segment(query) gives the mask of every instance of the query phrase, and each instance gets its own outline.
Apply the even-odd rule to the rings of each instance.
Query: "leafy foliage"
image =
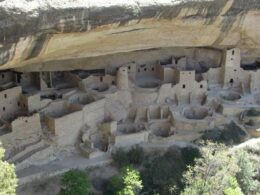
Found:
[[[194,165],[195,162],[194,159],[200,157],[200,154],[199,149],[192,147],[185,147],[181,149],[182,156],[185,163],[185,165]]]
[[[137,165],[141,164],[144,158],[144,152],[142,148],[138,146],[135,146],[131,148],[127,153],[127,154],[129,161],[130,164]]]
[[[118,195],[135,195],[139,193],[143,187],[142,182],[139,171],[136,170],[131,167],[128,166],[123,168],[118,175],[115,175],[110,178],[106,188],[105,194]]]
[[[210,194],[216,195],[225,193],[227,194],[231,194],[234,192],[240,192],[237,194],[243,194],[240,188],[237,184],[236,175],[240,170],[236,162],[236,159],[230,153],[229,155],[228,149],[223,144],[217,145],[209,142],[207,146],[202,147],[201,152],[202,157],[195,160],[195,164],[193,167],[189,167],[188,171],[184,174],[184,178],[186,186],[182,193],[184,195]]]
[[[254,126],[255,124],[253,120],[251,119],[249,120],[245,123],[245,124],[249,126]]]
[[[177,147],[173,147],[168,149],[168,150],[164,155],[155,157],[150,159],[144,164],[144,168],[141,173],[142,179],[144,183],[144,187],[143,192],[150,194],[157,194],[155,193],[171,195],[172,194],[178,194],[183,187],[183,183],[181,180],[183,171],[187,170],[186,169],[186,164],[193,164],[194,158],[199,156],[198,149],[186,148],[181,150],[176,148]],[[189,157],[189,153],[191,154]]]
[[[258,111],[254,108],[252,108],[247,111],[247,116],[260,116],[260,111]]]
[[[237,179],[239,184],[240,184],[242,191],[246,194],[255,194],[260,193],[260,182],[254,178],[256,175],[256,168],[249,158],[249,154],[244,150],[238,150],[237,152],[236,150],[235,156],[237,160],[237,163],[240,169],[240,170],[237,174]]]
[[[105,194],[110,195],[116,194],[116,192],[119,192],[122,188],[123,190],[124,184],[122,178],[120,174],[116,175],[115,175],[110,178],[107,183],[105,189],[106,187],[105,192]]]
[[[15,172],[15,167],[7,162],[2,160],[4,156],[4,150],[1,145],[1,142],[0,145],[0,194],[3,195],[15,195],[16,193],[16,189],[18,181]]]
[[[139,171],[136,170],[130,167],[126,167],[122,172],[122,177],[124,185],[124,188],[118,192],[118,195],[134,195],[138,194],[141,190],[143,186],[142,184],[142,180],[140,179],[140,175]]]
[[[128,165],[129,163],[128,159],[127,152],[120,148],[116,151],[117,152],[112,153],[112,157],[114,162],[116,165],[116,166],[120,168]]]
[[[144,152],[142,148],[138,146],[135,146],[130,149],[131,150],[126,151],[120,148],[114,153],[113,152],[112,157],[117,167],[121,168],[130,165],[140,165],[142,162],[144,158]]]
[[[230,177],[228,181],[228,188],[224,189],[224,194],[227,195],[243,195],[243,194],[237,181],[235,177]]]
[[[88,178],[86,174],[83,172],[79,170],[70,170],[64,174],[61,180],[61,182],[62,186],[59,194],[62,195],[86,195],[90,194],[89,191],[90,187],[90,183]]]

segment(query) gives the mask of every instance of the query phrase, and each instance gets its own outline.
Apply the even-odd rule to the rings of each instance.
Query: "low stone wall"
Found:
[[[228,116],[236,116],[241,115],[239,114],[247,109],[248,108],[243,107],[233,106],[232,105],[230,106],[224,105],[223,108],[222,114]]]
[[[209,120],[205,119],[200,120],[188,119],[183,118],[179,117],[174,117],[174,126],[176,129],[187,130],[191,130],[189,131],[196,130],[200,130],[207,129],[209,126]]]
[[[22,139],[22,138],[26,138],[32,134],[35,133],[41,133],[41,128],[40,117],[39,113],[37,113],[31,116],[23,116],[19,117],[13,121],[11,123],[11,127],[13,134],[14,132],[15,137]]]
[[[83,119],[84,123],[85,123],[92,127],[95,127],[97,123],[103,121],[104,119],[105,114],[104,110],[105,104],[105,99],[101,99],[86,105],[83,108]]]
[[[123,147],[130,146],[146,142],[148,142],[148,138],[149,132],[145,131],[142,132],[138,133],[131,134],[125,135],[123,135],[115,136],[115,142],[114,146],[117,147]]]

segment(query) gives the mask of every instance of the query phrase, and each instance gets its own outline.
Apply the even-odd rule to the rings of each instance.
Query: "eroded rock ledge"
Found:
[[[53,2],[49,0],[20,0],[19,2],[7,0],[1,0],[0,5],[0,69],[6,69],[15,68],[21,71],[38,71],[89,68],[88,62],[96,60],[96,66],[101,61],[100,66],[105,66],[109,63],[117,63],[115,55],[121,56],[126,52],[138,53],[137,51],[156,49],[159,53],[161,48],[182,47],[186,48],[193,47],[207,47],[220,48],[237,47],[241,49],[242,63],[253,63],[260,55],[260,44],[259,40],[260,34],[260,0],[254,0],[157,0],[115,1],[107,0],[91,1],[93,0],[57,1]]]

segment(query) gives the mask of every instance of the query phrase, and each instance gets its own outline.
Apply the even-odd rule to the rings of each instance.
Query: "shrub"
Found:
[[[155,158],[151,157],[152,159],[145,164],[144,168],[141,173],[142,179],[144,183],[144,187],[143,192],[150,194],[157,194],[155,193],[171,195],[172,194],[178,194],[182,190],[183,186],[181,179],[182,174],[186,167],[182,156],[182,152],[177,147],[173,147],[168,149],[168,151],[162,156],[156,156]]]
[[[2,147],[1,142],[0,144],[0,194],[3,195],[15,195],[16,193],[16,189],[18,181],[15,172],[15,167],[7,162],[2,160],[2,159],[4,156],[4,150]]]
[[[250,126],[254,126],[255,124],[253,120],[251,119],[245,123],[246,125]]]
[[[82,171],[78,170],[70,170],[63,175],[61,180],[61,184],[62,186],[59,195],[86,195],[90,194],[89,191],[90,187],[90,183],[88,178],[86,174]]]
[[[200,157],[200,153],[198,148],[190,147],[184,147],[186,148],[182,148],[181,151],[183,159],[186,165],[186,166],[188,165],[192,165],[190,166],[194,165],[195,159],[196,158]]]
[[[115,192],[121,191],[119,190],[123,189],[124,186],[123,181],[120,174],[116,175],[115,175],[109,178],[109,179],[105,186],[105,193],[103,194],[112,195],[117,193]]]
[[[232,195],[234,194],[241,195],[243,194],[238,184],[236,179],[236,175],[239,171],[239,167],[236,162],[236,159],[231,154],[228,150],[228,148],[220,144],[220,145],[209,143],[207,145],[201,148],[201,158],[197,158],[193,167],[190,166],[184,175],[184,180],[186,185],[184,189],[181,194],[183,195],[202,194],[221,194]]]
[[[127,166],[122,169],[119,174],[113,176],[109,179],[107,184],[106,186],[105,193],[103,194],[112,195],[134,195],[138,194],[141,190],[143,186],[142,184],[142,180],[140,179],[140,175],[139,171],[136,170],[131,167]]]
[[[127,153],[128,159],[129,159],[129,163],[132,164],[136,165],[141,164],[144,158],[144,152],[142,148],[138,146],[134,146],[136,147],[132,147]]]
[[[255,194],[260,193],[260,183],[258,180],[254,179],[257,174],[256,168],[250,158],[249,153],[244,150],[239,150],[235,152],[235,157],[237,161],[238,167],[239,165],[240,170],[236,175],[238,183],[240,184],[242,191],[246,194]]]
[[[120,148],[113,153],[112,154],[112,158],[116,166],[120,168],[128,165],[129,163],[128,159],[127,152]]]
[[[131,167],[125,167],[121,172],[123,182],[124,186],[117,194],[120,195],[135,195],[139,194],[139,193],[142,189],[143,188],[142,181],[140,178],[140,174],[139,171],[136,170]]]
[[[247,116],[259,116],[260,115],[260,111],[258,111],[254,108],[252,108],[247,111]]]
[[[113,154],[112,152],[112,157],[117,167],[120,168],[124,167],[128,165],[140,165],[142,162],[144,158],[144,152],[142,148],[138,146],[134,146],[128,151],[124,151],[124,150],[120,148],[116,151]]]

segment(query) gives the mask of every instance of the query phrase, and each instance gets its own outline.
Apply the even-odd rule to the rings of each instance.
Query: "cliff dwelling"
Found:
[[[224,50],[204,49],[204,51],[215,52],[220,59],[214,58],[209,65],[206,57],[202,58],[187,56],[177,56],[173,52],[169,59],[160,59],[144,64],[139,64],[133,61],[119,66],[88,70],[31,72],[19,72],[11,70],[1,71],[0,75],[1,117],[1,139],[7,150],[6,155],[8,159],[16,159],[20,149],[30,144],[30,157],[45,150],[50,146],[54,146],[58,148],[79,146],[80,151],[92,158],[111,152],[116,147],[129,147],[135,144],[174,142],[175,141],[186,141],[191,142],[203,135],[203,131],[225,125],[233,121],[233,117],[253,108],[259,110],[260,78],[260,69],[247,70],[241,69],[240,51],[237,47]],[[203,66],[199,64],[198,60],[204,60]],[[44,143],[45,148],[40,145],[38,140]]]
[[[260,51],[259,47],[260,27],[259,3],[254,2],[249,5],[246,0],[208,1],[167,1],[156,0],[150,4],[139,0],[126,2],[123,6],[117,1],[109,1],[101,5],[91,1],[82,6],[78,0],[61,3],[46,4],[43,8],[37,3],[31,4],[34,0],[15,5],[5,0],[0,2],[0,32],[0,139],[5,149],[4,160],[15,164],[21,183],[26,183],[42,176],[44,171],[50,173],[67,170],[73,166],[77,168],[83,163],[63,160],[72,156],[78,159],[84,158],[86,164],[101,165],[106,160],[111,160],[112,153],[120,148],[130,148],[137,145],[150,150],[176,145],[180,146],[197,143],[210,132],[217,135],[231,125],[240,130],[243,140],[260,137]],[[47,165],[54,162],[61,163],[60,169],[54,170],[57,164],[51,168]],[[9,15],[3,19],[1,13]]]

